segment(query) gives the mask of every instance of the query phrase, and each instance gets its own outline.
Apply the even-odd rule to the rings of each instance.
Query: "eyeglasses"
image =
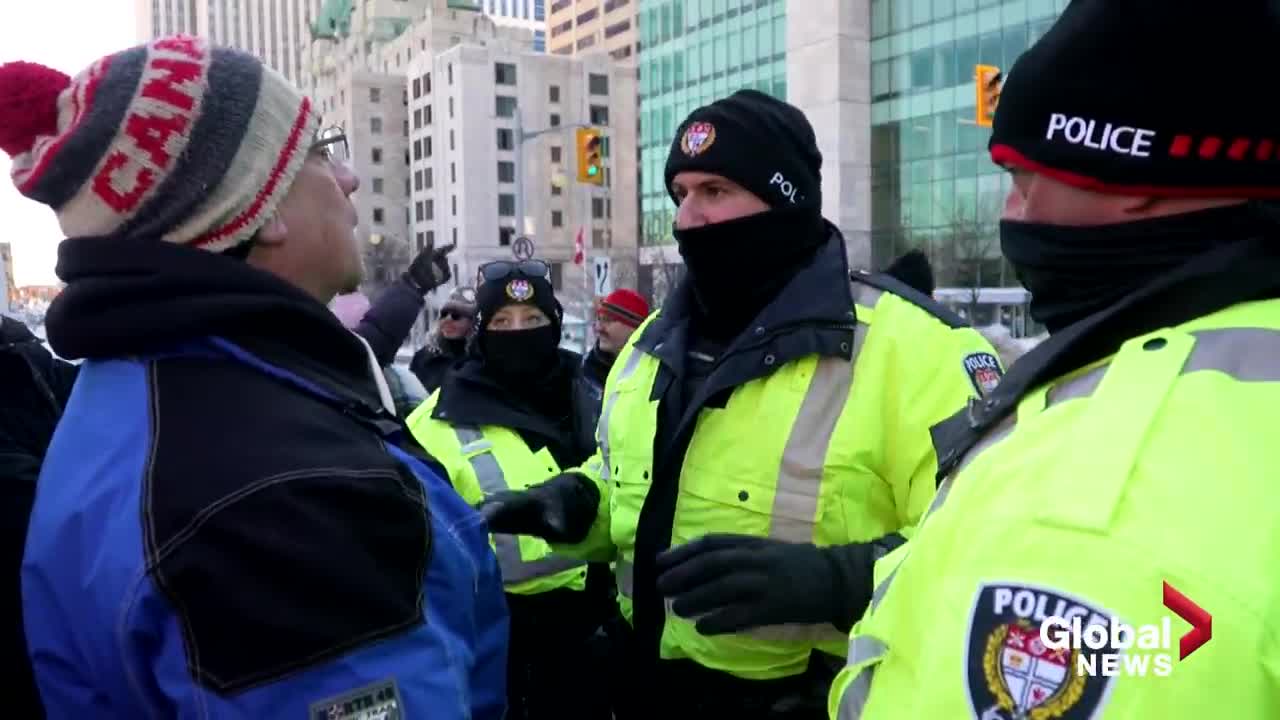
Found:
[[[454,309],[443,309],[440,314],[441,319],[448,320],[455,320],[459,321],[472,319],[472,315],[463,311]]]
[[[550,266],[542,260],[531,259],[516,262],[502,260],[489,262],[480,266],[478,272],[483,281],[499,281],[516,274],[522,275],[528,278],[546,278],[550,273]]]
[[[327,160],[334,164],[343,165],[349,164],[351,157],[348,140],[344,130],[338,126],[330,126],[317,131],[309,150],[321,152]]]

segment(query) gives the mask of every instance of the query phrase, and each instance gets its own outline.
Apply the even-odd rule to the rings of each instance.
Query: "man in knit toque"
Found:
[[[340,128],[325,128],[311,103],[256,58],[187,36],[167,37],[102,58],[74,78],[31,62],[0,65],[0,148],[13,158],[12,181],[25,196],[52,207],[67,238],[59,247],[57,273],[67,285],[47,315],[48,339],[58,355],[85,361],[41,471],[22,570],[25,628],[37,683],[48,717],[354,718],[498,719],[503,711],[506,621],[501,582],[482,524],[396,421],[369,348],[325,307],[332,298],[357,286],[362,274],[351,195],[360,183],[343,161],[347,143]]]

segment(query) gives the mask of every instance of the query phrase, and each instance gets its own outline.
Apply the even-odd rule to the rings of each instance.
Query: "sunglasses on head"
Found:
[[[530,259],[521,261],[508,261],[502,260],[489,262],[480,266],[478,271],[481,278],[485,281],[499,281],[518,274],[528,278],[546,278],[550,272],[549,264],[541,260]]]

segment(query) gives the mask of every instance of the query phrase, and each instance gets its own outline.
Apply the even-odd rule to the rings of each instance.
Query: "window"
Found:
[[[425,247],[425,233],[419,231],[416,235],[416,248],[417,252],[421,252]]]
[[[414,172],[414,190],[419,192],[424,189],[423,184],[423,173],[422,169]]]
[[[515,194],[498,194],[498,215],[508,217],[515,215]]]
[[[369,98],[371,103],[380,103],[381,99],[381,89],[376,87],[371,87],[369,90]]]
[[[549,123],[551,127],[557,127],[561,125],[561,118],[559,114],[553,113],[549,117]]]
[[[600,228],[596,228],[592,230],[592,249],[601,249],[605,247],[605,230]]]
[[[429,72],[422,77],[423,90],[423,94],[426,95],[431,93],[431,77]]]
[[[549,102],[556,103],[560,102],[560,87],[557,85],[550,85],[549,88]]]
[[[600,95],[607,95],[609,84],[607,75],[595,74],[589,74],[588,79],[589,94]]]
[[[450,183],[457,183],[456,174],[456,164],[451,162],[450,165]]]
[[[613,24],[606,27],[604,33],[605,38],[611,38],[630,29],[631,25],[631,21],[628,19]]]
[[[559,228],[563,227],[563,212],[559,210],[551,210],[551,227],[555,228]]]
[[[609,125],[609,114],[607,106],[591,105],[589,108],[589,113],[590,123],[594,125]]]
[[[382,133],[383,125],[382,117],[372,117],[370,120],[370,132],[374,135],[379,135]]]
[[[457,195],[451,195],[451,212],[452,216],[457,217]]]
[[[432,157],[433,153],[433,139],[429,136],[424,139],[424,157],[428,158]]]
[[[504,183],[511,183],[515,181],[515,163],[507,161],[499,161],[497,164],[497,169],[498,181]]]
[[[454,130],[450,129],[449,132],[449,150],[451,151],[455,150],[455,137]]]
[[[581,37],[576,41],[575,48],[578,50],[582,50],[590,47],[594,45],[596,41],[596,37],[594,34]]]
[[[593,219],[603,219],[605,216],[605,203],[603,198],[591,198],[591,210]]]
[[[428,167],[425,171],[424,184],[425,189],[431,189],[433,186],[433,169]]]
[[[505,117],[509,118],[515,116],[516,100],[514,97],[504,96],[495,96],[495,114],[499,117]]]
[[[371,148],[371,162],[374,164],[382,164],[382,160],[383,156],[382,149],[378,147]]]
[[[425,218],[428,222],[434,219],[434,200],[429,199],[424,202],[425,214]]]
[[[414,99],[420,99],[422,92],[422,78],[414,78],[412,85],[412,94]]]
[[[495,63],[495,83],[499,85],[506,85],[513,86],[517,84],[517,70],[515,64],[503,63]]]
[[[415,203],[415,220],[418,222],[422,222],[426,220],[425,216],[424,201],[419,201]]]
[[[499,227],[499,244],[502,246],[508,246],[511,244],[515,231],[513,227]]]
[[[373,223],[379,225],[383,224],[385,215],[383,208],[376,207],[372,209],[372,217]]]
[[[447,81],[449,85],[453,85],[453,81],[452,62],[447,65]]]
[[[454,116],[454,97],[449,97],[448,102],[448,109],[449,117],[451,120]]]
[[[562,34],[571,30],[573,26],[572,20],[566,20],[566,21],[555,26],[551,30],[551,37],[554,38]]]
[[[553,290],[558,291],[563,288],[563,263],[550,263],[551,276],[550,280],[553,287]]]
[[[414,160],[420,160],[422,157],[421,151],[422,149],[422,140],[415,140],[412,147],[413,157]]]
[[[561,186],[553,183],[550,187],[550,194],[553,196],[559,196],[562,194],[562,190]]]
[[[424,108],[424,124],[428,125],[432,124],[433,120],[432,115],[432,107],[433,106],[429,105]]]
[[[428,230],[425,234],[425,243],[434,246],[434,231]],[[454,277],[456,277],[457,268],[455,264],[454,269]]]
[[[562,152],[562,148],[558,146],[552,146],[550,149],[550,153],[551,163],[556,164],[561,163]]]
[[[623,7],[629,4],[630,0],[607,0],[604,4],[604,12],[607,14],[618,8]]]
[[[413,128],[416,130],[422,128],[422,118],[423,114],[421,109],[414,110],[413,121]]]
[[[372,192],[375,194],[383,194],[384,190],[384,183],[382,178],[373,178],[371,182],[372,188]]]
[[[599,13],[599,7],[596,7],[579,14],[576,19],[576,22],[579,26],[588,22],[596,18]]]
[[[504,128],[497,128],[497,146],[499,150],[514,150],[514,137],[513,130]]]

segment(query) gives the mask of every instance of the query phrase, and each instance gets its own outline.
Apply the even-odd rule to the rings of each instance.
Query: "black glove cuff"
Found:
[[[420,295],[425,295],[427,291],[417,280],[411,272],[407,271],[402,275],[402,280],[416,293]]]
[[[857,543],[821,548],[823,555],[831,566],[833,582],[831,617],[832,623],[843,632],[848,633],[865,612],[872,598],[875,562],[906,541],[900,534],[892,533],[869,543]]]

